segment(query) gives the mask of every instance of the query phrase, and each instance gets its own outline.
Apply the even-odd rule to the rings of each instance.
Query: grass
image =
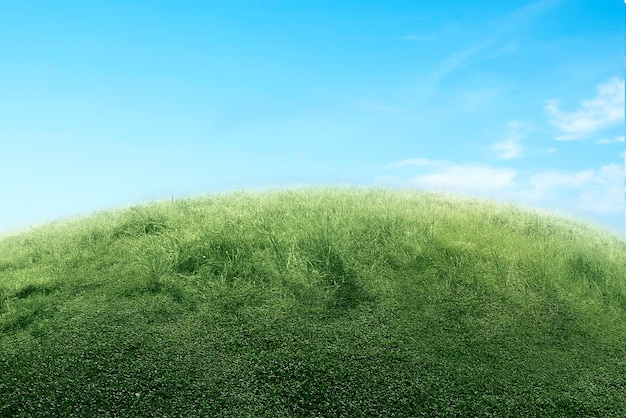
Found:
[[[603,230],[515,206],[439,194],[405,191],[348,189],[303,189],[278,192],[238,193],[129,208],[56,223],[0,239],[0,416],[209,416],[216,417],[239,416],[532,416],[626,417],[626,241]]]

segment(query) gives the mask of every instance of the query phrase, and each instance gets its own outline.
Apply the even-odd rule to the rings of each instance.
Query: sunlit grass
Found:
[[[278,192],[238,193],[136,207],[53,224],[0,240],[0,416],[604,416],[626,416],[626,241],[605,231],[517,207],[474,199],[407,191],[338,189],[304,189]]]

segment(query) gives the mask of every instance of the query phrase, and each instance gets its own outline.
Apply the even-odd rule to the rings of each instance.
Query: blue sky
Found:
[[[325,1],[238,0],[218,1],[4,1],[0,10],[0,233],[51,220],[119,206],[225,190],[322,184],[431,189],[482,196],[556,210],[597,222],[616,232],[624,234],[624,4],[618,1],[570,0],[440,2],[428,1]]]

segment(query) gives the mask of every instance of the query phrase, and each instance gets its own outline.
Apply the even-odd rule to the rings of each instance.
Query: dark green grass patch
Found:
[[[243,193],[145,206],[52,225],[0,241],[0,416],[386,416],[532,416],[626,417],[626,243],[620,238],[573,222],[489,202],[423,193],[379,190],[307,189],[256,194]]]

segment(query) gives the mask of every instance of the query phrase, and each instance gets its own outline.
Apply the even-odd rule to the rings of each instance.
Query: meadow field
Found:
[[[0,238],[0,416],[127,417],[414,417],[425,416],[626,417],[626,240],[600,228],[518,206],[466,197],[409,190],[335,188],[305,188],[278,191],[238,192],[117,209],[53,223]]]

